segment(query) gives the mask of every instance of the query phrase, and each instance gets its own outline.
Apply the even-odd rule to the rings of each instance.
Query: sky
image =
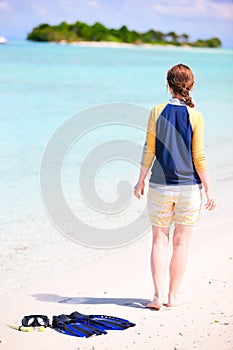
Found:
[[[130,30],[136,30],[140,32],[146,31],[150,29],[159,30],[165,33],[174,31],[178,34],[187,33],[192,41],[199,38],[206,39],[213,37],[219,37],[223,44],[223,47],[233,47],[233,0],[122,0],[0,0],[0,35],[10,38],[26,38],[27,34],[36,26],[42,23],[47,23],[53,25],[65,21],[72,24],[78,20],[89,24],[93,24],[98,21],[102,23],[109,28],[119,28],[123,25],[127,25]]]

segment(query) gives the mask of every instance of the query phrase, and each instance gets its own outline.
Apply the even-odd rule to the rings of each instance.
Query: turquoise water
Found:
[[[206,127],[206,150],[212,177],[222,210],[230,204],[225,199],[223,184],[227,183],[229,192],[233,177],[232,156],[231,152],[233,144],[232,132],[233,127],[231,103],[233,86],[232,82],[233,50],[192,49],[182,48],[92,48],[53,44],[32,43],[24,41],[19,41],[0,46],[0,120],[0,149],[1,155],[0,178],[0,236],[1,240],[0,253],[1,284],[0,293],[4,293],[47,276],[60,274],[75,263],[79,265],[101,256],[101,251],[96,251],[79,246],[61,235],[50,222],[43,207],[40,190],[40,172],[42,155],[47,144],[56,130],[73,115],[79,112],[80,130],[87,122],[84,112],[86,108],[113,102],[130,103],[150,109],[154,105],[169,100],[165,78],[167,69],[173,65],[182,62],[191,66],[195,74],[196,85],[193,95],[196,106],[204,114]],[[118,214],[100,213],[84,200],[79,190],[78,172],[82,163],[92,150],[106,142],[114,140],[119,143],[120,160],[112,161],[103,162],[96,172],[95,184],[97,193],[105,203],[116,201],[119,194],[116,189],[120,181],[125,180],[134,186],[138,175],[138,166],[129,159],[124,159],[121,139],[135,142],[135,152],[139,153],[136,144],[143,146],[146,131],[134,126],[135,115],[132,115],[131,125],[119,124],[117,110],[113,111],[117,123],[98,127],[86,134],[74,144],[66,158],[61,173],[62,187],[66,201],[77,217],[95,228],[112,229],[128,225],[134,228],[134,221],[142,215],[145,205],[145,196],[141,201],[131,198],[128,204]],[[91,182],[91,173],[87,174],[86,179]],[[147,121],[147,113],[143,124],[145,129]],[[85,192],[93,192],[90,186]],[[124,107],[120,112],[124,116]]]
[[[52,44],[26,42],[22,41],[0,46],[0,66],[1,74],[0,95],[1,103],[0,116],[1,120],[0,131],[1,155],[1,182],[0,195],[2,199],[1,216],[4,221],[12,217],[16,218],[34,213],[40,201],[39,178],[40,164],[43,151],[52,134],[65,120],[79,111],[100,104],[112,102],[124,102],[136,104],[149,108],[155,104],[167,101],[169,96],[167,92],[165,78],[167,69],[173,65],[182,62],[191,66],[195,74],[196,85],[193,93],[193,97],[197,108],[204,114],[206,126],[206,147],[213,165],[217,156],[219,165],[219,145],[224,146],[232,144],[232,132],[233,126],[231,102],[233,93],[233,83],[232,79],[233,65],[233,51],[219,49],[157,48],[99,48]],[[143,143],[144,133],[138,134],[139,142]]]

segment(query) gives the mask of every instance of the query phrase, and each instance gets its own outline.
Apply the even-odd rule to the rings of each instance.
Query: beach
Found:
[[[68,42],[64,40],[59,42],[57,42],[61,45],[66,45],[66,44],[74,46],[87,47],[111,48],[147,48],[151,49],[156,48],[163,48],[164,46],[167,48],[174,48],[174,45],[170,44],[160,45],[162,44],[152,44],[146,43],[134,44],[118,42],[102,41],[86,41]],[[180,47],[185,48],[191,48],[191,46],[187,44],[184,44]]]
[[[155,47],[149,50],[143,47],[86,47],[72,45],[38,44],[23,41],[10,43],[1,48],[0,64],[4,86],[0,92],[2,97],[0,135],[1,156],[0,261],[1,282],[0,287],[0,350],[29,350],[71,349],[82,350],[148,350],[233,349],[232,265],[233,261],[232,244],[233,204],[232,197],[232,128],[231,107],[232,85],[231,78],[232,50],[172,48]],[[148,115],[152,106],[170,99],[166,90],[165,75],[167,69],[177,62],[184,62],[191,66],[195,72],[196,84],[193,94],[197,109],[203,113],[205,122],[205,147],[217,205],[213,212],[207,212],[203,206],[200,219],[194,229],[190,249],[189,261],[181,289],[181,298],[185,302],[180,307],[169,309],[164,306],[160,311],[147,310],[144,305],[154,296],[150,268],[151,234],[138,231],[134,240],[129,238],[128,244],[103,249],[73,241],[53,223],[43,199],[40,181],[41,162],[46,146],[58,129],[68,124],[72,117],[76,115],[77,131],[82,130],[82,134],[70,147],[65,155],[59,175],[65,200],[75,215],[96,230],[101,229],[106,232],[111,229],[137,228],[137,219],[144,216],[143,211],[146,205],[146,195],[140,202],[132,196],[132,188],[137,180]],[[86,339],[67,336],[48,328],[43,332],[24,333],[6,327],[7,323],[20,324],[23,316],[33,314],[46,314],[51,321],[53,315],[68,314],[76,310],[86,314],[103,314],[121,317],[136,323],[135,327],[122,331],[108,331],[108,334]],[[92,162],[99,161],[92,175],[84,171],[86,182],[83,188],[79,176],[82,166],[91,157]],[[94,129],[90,123],[90,118],[84,111],[97,112],[98,122]],[[107,211],[118,199],[122,198],[122,208]],[[143,108],[146,113],[142,122],[138,123],[136,115]],[[125,193],[118,184],[126,180],[129,184]],[[134,149],[134,156],[126,158],[127,149]],[[133,105],[135,113],[127,114],[128,105]],[[114,109],[112,113],[106,113],[108,106]],[[111,123],[102,120],[107,115]],[[93,197],[100,206],[94,206]],[[166,304],[166,289],[163,298]],[[104,150],[108,152],[106,161]],[[212,96],[221,96],[221,100]]]
[[[177,308],[170,309],[165,306],[159,311],[150,311],[143,306],[153,295],[152,283],[150,273],[149,260],[151,240],[150,234],[146,236],[131,246],[109,252],[93,261],[81,266],[75,262],[59,275],[35,282],[8,294],[1,298],[1,342],[0,347],[5,350],[11,349],[26,350],[32,347],[36,350],[49,349],[76,349],[97,350],[138,349],[153,350],[218,349],[231,350],[233,345],[232,333],[233,329],[232,274],[232,266],[233,262],[232,247],[233,242],[232,233],[231,199],[227,182],[225,182],[224,201],[222,195],[217,194],[217,209],[212,213],[202,211],[202,217],[195,228],[190,249],[189,263],[181,289],[181,296],[185,303]],[[51,329],[47,329],[42,333],[23,333],[8,328],[4,325],[9,322],[16,323],[20,321],[23,316],[31,314],[47,314],[51,320],[52,315],[68,314],[76,310],[88,314],[103,314],[121,317],[136,323],[135,327],[122,331],[108,331],[108,334],[86,339],[72,337],[58,333]]]

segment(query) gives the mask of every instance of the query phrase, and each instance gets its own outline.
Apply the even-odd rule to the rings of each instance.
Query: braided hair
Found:
[[[167,81],[170,88],[172,89],[173,93],[181,96],[186,105],[190,107],[194,107],[194,104],[191,97],[190,98],[189,93],[192,88],[194,84],[194,76],[191,70],[188,66],[182,64],[178,64],[171,68],[167,73]]]

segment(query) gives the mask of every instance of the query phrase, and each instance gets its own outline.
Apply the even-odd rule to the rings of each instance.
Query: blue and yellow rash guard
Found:
[[[201,181],[198,175],[197,171],[203,171],[207,170],[207,164],[204,149],[204,124],[202,115],[193,108],[187,106],[181,100],[174,98],[167,103],[156,106],[152,108],[148,122],[147,133],[141,164],[142,169],[146,171],[151,167],[153,161],[154,161],[151,172],[150,183],[164,184],[169,185],[180,185],[200,184]]]

